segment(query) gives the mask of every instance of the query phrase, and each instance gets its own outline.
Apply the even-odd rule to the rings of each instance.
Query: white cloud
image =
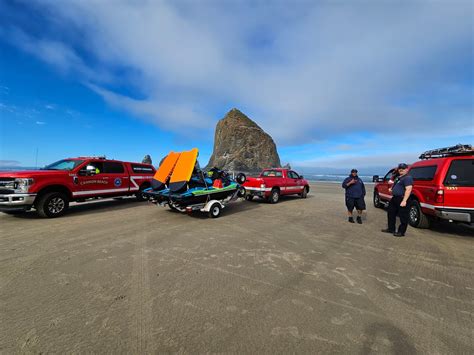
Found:
[[[9,167],[20,166],[20,162],[16,160],[0,160],[0,167]]]
[[[40,121],[36,121],[36,124],[39,125],[45,125],[46,123],[47,122]]]
[[[358,131],[370,131],[389,136],[404,133],[438,131],[441,123],[449,119],[450,123],[442,128],[450,135],[473,124],[472,73],[460,73],[456,68],[461,56],[468,63],[473,60],[472,6],[469,1],[443,2],[424,1],[351,3],[302,1],[291,7],[285,2],[143,1],[135,2],[116,0],[59,2],[50,0],[38,2],[38,7],[55,20],[48,23],[60,33],[69,31],[69,42],[53,34],[36,37],[19,28],[9,32],[20,47],[66,73],[74,73],[109,103],[168,130],[183,133],[183,126],[195,128],[212,126],[216,106],[237,106],[253,118],[281,144],[299,144]],[[138,94],[131,97],[112,89],[117,82],[135,88]]]

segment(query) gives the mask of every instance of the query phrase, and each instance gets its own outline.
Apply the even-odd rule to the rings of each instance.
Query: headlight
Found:
[[[16,178],[14,184],[14,189],[16,193],[27,193],[29,189],[30,186],[34,183],[34,179],[30,178]]]
[[[267,186],[265,184],[261,184],[261,188],[265,188]]]

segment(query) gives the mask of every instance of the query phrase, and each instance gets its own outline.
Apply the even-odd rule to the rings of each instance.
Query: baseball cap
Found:
[[[398,169],[407,169],[408,167],[409,166],[405,163],[401,163],[398,165]]]
[[[358,170],[357,169],[353,169],[352,168],[351,173],[356,172],[357,174]]]

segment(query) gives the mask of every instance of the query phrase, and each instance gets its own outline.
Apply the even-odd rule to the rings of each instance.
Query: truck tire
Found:
[[[53,218],[61,216],[65,213],[69,205],[69,198],[64,194],[60,192],[48,192],[41,196],[38,201],[35,205],[38,213],[41,217],[46,218]]]
[[[383,205],[380,199],[380,196],[378,192],[376,191],[374,191],[373,198],[373,203],[375,208],[383,208]]]
[[[299,194],[300,197],[304,199],[308,198],[307,197],[308,191],[308,187],[305,186],[301,194]]]
[[[214,218],[218,218],[220,216],[221,210],[221,206],[220,204],[216,202],[211,207],[209,211],[209,217]]]
[[[248,193],[245,197],[246,200],[248,201],[252,201],[254,196],[249,194]]]
[[[416,200],[412,200],[409,205],[409,223],[412,227],[419,228],[428,228],[430,227],[430,223],[431,221],[429,217],[422,212],[420,203]]]
[[[269,197],[269,202],[273,204],[279,203],[278,202],[280,198],[280,191],[276,188],[275,188],[271,190],[271,193]]]

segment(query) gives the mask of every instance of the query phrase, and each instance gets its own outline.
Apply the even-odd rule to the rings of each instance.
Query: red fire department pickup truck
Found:
[[[413,227],[428,228],[433,219],[442,219],[454,222],[461,222],[474,225],[474,151],[470,145],[458,145],[453,147],[431,150],[420,155],[420,159],[409,167],[408,174],[412,176],[414,183],[412,194],[409,201],[409,222]],[[373,200],[375,207],[382,207],[388,203],[392,196],[389,189],[393,184],[392,177],[396,169],[392,169],[381,179],[376,174],[373,178],[375,183]]]
[[[251,201],[255,196],[267,199],[271,203],[277,203],[282,195],[286,195],[297,194],[303,198],[306,198],[309,191],[309,183],[304,178],[304,177],[291,170],[283,168],[264,169],[258,178],[248,177],[243,185],[246,191],[246,200]]]
[[[107,159],[103,157],[80,157],[61,160],[39,170],[25,171],[13,171],[0,173],[0,211],[9,214],[17,214],[35,208],[39,215],[43,217],[58,217],[65,213],[71,201],[82,202],[88,199],[136,195],[139,200],[143,199],[141,191],[150,186],[151,180],[155,172],[154,166],[148,164],[125,162]]]

